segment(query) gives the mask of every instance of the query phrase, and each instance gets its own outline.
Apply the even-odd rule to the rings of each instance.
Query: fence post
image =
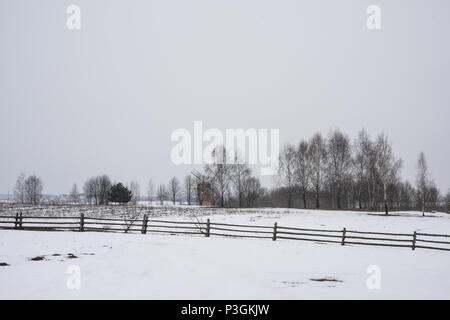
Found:
[[[416,238],[417,236],[416,231],[414,231],[412,245],[412,250],[415,250],[416,242]]]
[[[147,230],[148,216],[147,214],[144,214],[143,221],[142,229],[141,233],[143,234],[146,234]]]
[[[210,235],[210,219],[207,219],[206,228],[206,237],[209,237]]]
[[[344,246],[345,244],[346,230],[346,228],[343,228],[342,239],[341,245]]]
[[[80,216],[80,231],[84,231],[84,213],[81,213]]]
[[[22,229],[22,224],[23,216],[22,211],[19,216],[19,229]]]
[[[18,228],[19,220],[19,213],[16,213],[15,218],[15,227],[13,228],[17,229]]]
[[[277,237],[277,222],[274,223],[273,231],[273,235],[272,240],[275,241],[276,241]]]

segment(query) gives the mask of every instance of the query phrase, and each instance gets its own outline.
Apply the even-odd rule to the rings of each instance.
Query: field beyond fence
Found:
[[[333,243],[341,245],[361,245],[393,247],[428,249],[450,251],[450,235],[413,232],[414,233],[393,233],[350,230],[345,228],[341,230],[325,229],[310,229],[278,225],[276,221],[272,226],[262,225],[248,225],[221,223],[215,223],[209,220],[203,221],[172,221],[156,219],[150,219],[146,213],[142,217],[107,218],[91,217],[82,213],[78,216],[25,216],[20,212],[15,215],[0,215],[0,229],[47,231],[74,231],[81,232],[90,231],[95,232],[146,233],[157,233],[175,235],[187,234],[208,237],[215,236],[239,238],[251,238],[266,239],[274,241],[284,240],[305,241],[320,243]]]

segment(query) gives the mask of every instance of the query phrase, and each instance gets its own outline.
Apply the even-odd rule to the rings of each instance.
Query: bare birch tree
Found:
[[[323,180],[323,170],[326,163],[326,143],[324,139],[320,133],[316,133],[312,138],[309,144],[310,160],[311,158],[312,180],[313,186],[315,190],[316,208],[320,208],[320,190]]]
[[[161,205],[163,205],[165,200],[167,199],[167,192],[166,187],[162,184],[160,184],[157,191],[157,198],[160,202]]]
[[[379,175],[383,190],[383,195],[384,205],[386,216],[388,213],[388,204],[387,193],[388,185],[394,182],[398,174],[402,164],[401,159],[397,160],[396,161],[393,153],[392,146],[389,142],[387,136],[380,134],[377,139],[376,147],[377,157],[376,167]]]
[[[153,179],[149,179],[149,181],[147,187],[147,193],[148,201],[153,201],[154,193],[154,184],[152,180]]]
[[[70,190],[69,197],[72,203],[79,203],[80,199],[80,194],[78,190],[77,184],[75,182]]]
[[[138,200],[140,197],[140,187],[137,181],[133,181],[130,183],[130,187],[129,189],[131,192],[132,193],[131,202],[136,205]]]
[[[194,183],[192,178],[190,174],[188,175],[186,175],[184,179],[184,194],[186,201],[187,204],[190,205],[192,204],[192,198],[194,187]]]
[[[25,201],[26,192],[25,187],[25,180],[26,178],[24,173],[20,173],[19,177],[17,179],[13,192],[15,196],[18,201],[23,204]]]
[[[211,196],[213,200],[216,193],[218,195],[221,207],[224,207],[226,202],[226,197],[229,192],[230,185],[231,179],[231,168],[227,161],[227,152],[226,148],[220,145],[215,148],[212,153],[212,163],[204,165],[204,174],[211,183]]]
[[[280,154],[279,165],[277,177],[277,181],[278,185],[284,189],[286,195],[288,208],[292,208],[293,196],[295,190],[296,182],[295,178],[296,162],[297,154],[295,149],[292,145],[288,144],[283,148]]]
[[[306,209],[307,208],[306,195],[309,190],[311,182],[311,172],[312,172],[308,141],[302,140],[299,145],[296,155],[295,164],[295,169],[294,173],[295,175],[296,183],[302,196],[303,203],[303,207]]]
[[[42,196],[43,186],[42,180],[38,177],[35,175],[30,175],[25,181],[25,193],[27,202],[33,204],[37,204],[40,200]]]
[[[370,138],[364,129],[359,132],[358,137],[355,142],[353,148],[354,152],[353,165],[356,184],[356,190],[358,205],[359,209],[362,209],[362,197],[364,186],[368,181],[369,163],[369,152],[371,145]]]
[[[244,186],[244,182],[249,178],[251,173],[250,169],[247,164],[243,163],[242,159],[240,159],[240,154],[239,156],[236,152],[235,157],[235,164],[231,165],[231,178],[236,197],[238,201],[238,207],[242,207],[244,203],[245,193]]]
[[[329,176],[336,193],[337,208],[342,208],[341,199],[341,195],[343,187],[343,182],[346,175],[347,174],[351,164],[351,152],[349,138],[338,130],[333,130],[335,131],[330,132],[327,143],[327,150],[328,160],[327,164]]]
[[[243,194],[246,201],[247,208],[248,207],[254,207],[255,202],[257,198],[261,196],[262,192],[262,188],[259,179],[252,177],[248,176],[243,182]]]
[[[170,196],[173,203],[173,205],[175,205],[179,195],[180,191],[180,183],[178,179],[179,178],[174,177],[170,179],[168,187]]]

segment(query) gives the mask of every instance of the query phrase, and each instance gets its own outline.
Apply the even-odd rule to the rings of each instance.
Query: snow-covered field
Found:
[[[45,232],[0,230],[0,262],[9,265],[0,267],[0,299],[34,298],[91,299],[97,298],[114,299],[450,299],[450,252],[419,249],[414,251],[404,248],[345,246],[285,240],[275,242],[263,239],[241,239],[195,236],[120,234],[93,232]],[[276,221],[280,224],[297,227],[338,228],[346,227],[358,230],[401,232],[411,232],[415,230],[436,233],[450,233],[450,215],[435,213],[423,218],[419,212],[406,212],[387,217],[374,213],[273,209],[259,210],[245,213],[235,211],[231,214],[215,212],[211,215],[199,216],[203,220],[208,217],[215,222],[240,223],[252,223],[260,225],[271,225]],[[71,264],[80,267],[80,289],[69,289],[66,282],[74,276],[65,272]],[[376,275],[366,271],[371,266],[368,271],[379,270],[380,289],[368,289],[367,280],[373,280]],[[192,219],[175,216],[169,220],[187,220]],[[44,257],[38,261],[29,260],[36,257]]]

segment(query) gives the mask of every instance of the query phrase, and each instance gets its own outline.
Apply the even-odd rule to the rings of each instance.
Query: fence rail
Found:
[[[82,213],[78,216],[25,216],[20,212],[13,216],[0,216],[0,229],[55,231],[69,231],[120,232],[161,233],[176,235],[180,234],[199,235],[208,237],[213,236],[262,239],[307,241],[321,243],[334,243],[343,245],[361,245],[410,248],[415,251],[415,248],[450,251],[450,235],[413,232],[413,234],[348,230],[344,227],[342,230],[301,228],[296,227],[280,226],[275,222],[273,226],[232,224],[224,223],[213,223],[208,218],[206,222],[198,221],[174,221],[155,219],[149,219],[147,214],[141,219],[125,217],[121,218],[107,218],[87,217]]]

